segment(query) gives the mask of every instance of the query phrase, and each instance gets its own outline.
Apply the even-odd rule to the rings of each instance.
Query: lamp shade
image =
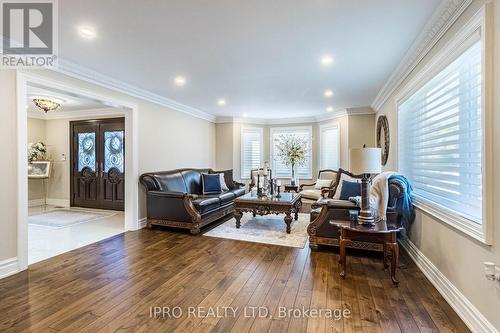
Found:
[[[377,174],[381,172],[381,148],[351,148],[350,151],[350,165],[349,163],[350,172],[356,175],[365,174]]]

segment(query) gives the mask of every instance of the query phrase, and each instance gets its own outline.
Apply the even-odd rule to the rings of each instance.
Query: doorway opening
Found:
[[[29,163],[27,170],[19,167],[19,179],[18,236],[19,270],[26,269],[29,265],[86,245],[138,228],[136,197],[132,194],[138,190],[134,185],[133,177],[138,171],[132,159],[134,151],[133,123],[133,111],[135,107],[96,95],[50,81],[21,73],[18,88],[19,96],[25,96],[22,102],[18,98],[19,126],[20,130],[19,159]],[[59,108],[47,112],[33,103],[36,96],[55,100],[61,104]],[[44,154],[37,156],[31,150],[43,145]],[[92,136],[89,131],[82,131],[84,125],[95,130]],[[21,190],[25,185],[26,191]]]

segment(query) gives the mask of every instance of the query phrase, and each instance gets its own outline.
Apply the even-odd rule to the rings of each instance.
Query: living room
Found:
[[[0,200],[0,330],[8,332],[84,331],[315,332],[345,331],[394,332],[450,331],[495,332],[500,331],[500,227],[494,207],[500,186],[495,173],[500,162],[500,142],[495,135],[500,127],[500,95],[495,93],[500,82],[500,3],[486,0],[326,1],[256,3],[223,1],[207,4],[190,1],[154,2],[42,1],[44,6],[32,8],[23,2],[2,0],[2,46],[0,75],[3,152]],[[43,183],[28,177],[33,164],[51,162],[55,167],[47,184],[65,187],[64,210],[89,210],[69,197],[68,181],[57,177],[70,173],[70,143],[69,122],[123,118],[123,198],[122,229],[106,238],[68,248],[47,259],[31,261],[29,202],[57,198],[57,191],[43,193]],[[50,123],[72,111],[67,101],[74,99],[120,111],[82,117],[72,114],[61,128]],[[15,29],[27,9],[41,17],[50,17],[50,36],[32,24]],[[104,162],[95,162],[91,173],[75,170],[82,183],[110,176]],[[48,143],[49,154],[29,159],[34,141]],[[49,53],[22,49],[35,36],[37,45],[51,45]],[[60,106],[45,110],[35,96]],[[56,149],[55,137],[64,137],[65,151]],[[46,64],[44,69],[28,64],[31,58]],[[104,214],[115,211],[106,208],[93,211]],[[32,111],[41,115],[33,122]]]

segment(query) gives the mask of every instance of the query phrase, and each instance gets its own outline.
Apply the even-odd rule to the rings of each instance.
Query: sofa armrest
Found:
[[[196,199],[197,195],[180,192],[147,191],[147,215],[149,219],[154,219],[176,221],[186,221],[197,222],[201,220],[201,216],[194,206],[192,200]]]

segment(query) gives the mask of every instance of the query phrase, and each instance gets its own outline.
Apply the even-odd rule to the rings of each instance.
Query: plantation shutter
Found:
[[[339,131],[338,126],[331,126],[327,127],[321,128],[321,142],[320,153],[321,151],[320,161],[321,169],[330,169],[337,170],[339,167]]]
[[[482,101],[482,58],[480,42],[476,42],[456,59],[399,106],[399,162],[400,172],[411,180],[416,196],[459,214],[477,223],[481,223],[482,215]]]
[[[308,126],[303,128],[272,128],[271,131],[272,164],[273,176],[283,178],[287,178],[291,177],[291,166],[287,166],[282,162],[278,156],[276,146],[277,148],[279,137],[282,135],[292,135],[306,140],[307,144],[307,152],[305,164],[297,167],[297,175],[299,178],[308,179],[312,178],[312,160],[311,156],[312,136],[312,129]]]
[[[262,166],[262,129],[258,128],[250,128],[246,129],[242,129],[242,166],[241,175],[243,179],[250,178],[250,174],[252,169],[256,169]]]

